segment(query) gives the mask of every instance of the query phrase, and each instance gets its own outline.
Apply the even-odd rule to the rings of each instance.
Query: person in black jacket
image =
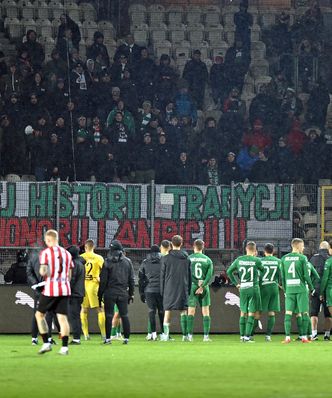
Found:
[[[234,152],[229,152],[227,156],[226,162],[222,163],[221,172],[221,184],[226,185],[231,185],[231,181],[237,182],[241,181],[241,173],[240,169],[235,160],[236,156]]]
[[[71,254],[74,263],[74,267],[72,272],[72,276],[70,284],[71,286],[71,296],[69,302],[69,320],[72,332],[73,338],[70,344],[75,345],[79,345],[81,344],[80,340],[82,327],[81,326],[81,320],[80,315],[82,302],[85,295],[85,259],[79,255],[79,247],[75,246],[71,246],[66,250]]]
[[[60,17],[61,22],[58,28],[58,32],[57,39],[58,41],[64,38],[66,33],[65,32],[69,30],[71,31],[72,35],[72,42],[73,46],[77,49],[79,49],[79,44],[81,40],[81,35],[80,30],[77,24],[66,14],[62,14]]]
[[[103,69],[109,67],[110,63],[110,61],[109,56],[107,48],[104,44],[104,35],[100,32],[98,31],[94,33],[94,41],[92,45],[87,49],[87,59],[92,59],[100,64]]]
[[[19,284],[23,285],[27,284],[27,274],[26,270],[28,258],[28,254],[26,250],[19,250],[17,253],[16,258],[16,262],[11,265],[11,266],[4,276],[5,283]]]
[[[162,256],[158,245],[153,245],[151,248],[151,252],[142,263],[139,270],[139,291],[142,303],[146,302],[149,310],[149,318],[151,329],[151,340],[155,341],[157,340],[156,323],[155,315],[157,310],[159,318],[161,329],[163,333],[163,321],[164,317],[163,304],[163,299],[160,293],[160,278],[161,262]]]
[[[124,335],[124,340],[123,344],[128,344],[130,333],[130,324],[128,314],[128,304],[134,300],[134,289],[135,285],[134,276],[134,270],[131,260],[124,255],[122,243],[117,240],[112,240],[109,251],[100,275],[100,283],[98,292],[98,296],[100,303],[104,300],[106,320],[106,336],[104,344],[111,344],[111,335],[112,321],[114,313],[114,305],[117,304],[122,323]]]
[[[332,327],[331,316],[325,301],[321,302],[320,299],[320,281],[317,281],[314,287],[315,289],[313,294],[311,295],[310,312],[312,327],[312,340],[318,340],[318,316],[322,305],[323,310],[325,319],[325,331],[324,340],[330,340],[330,331]],[[321,241],[318,252],[311,257],[310,261],[318,273],[321,279],[323,274],[326,260],[330,257],[331,248],[329,243],[326,241]]]
[[[34,292],[34,311],[32,321],[32,327],[31,331],[32,341],[32,345],[38,345],[38,327],[35,316],[35,313],[38,306],[40,297],[43,290],[43,286],[37,286],[43,281],[43,277],[39,274],[40,266],[38,244],[36,244],[35,247],[29,254],[26,271],[28,285],[33,288]],[[53,312],[47,312],[46,317],[46,321],[48,325],[49,335],[48,341],[52,344],[57,344],[52,338],[52,322],[54,322],[58,330],[60,330],[60,327],[58,323],[57,318]]]
[[[172,249],[169,254],[162,258],[161,272],[160,277],[160,291],[163,298],[163,305],[165,313],[163,326],[164,330],[163,341],[167,341],[169,338],[169,330],[172,311],[177,310],[181,311],[181,325],[183,336],[187,335],[186,331],[188,300],[191,289],[191,263],[188,257],[188,254],[182,250],[183,240],[181,236],[176,235],[172,239]]]

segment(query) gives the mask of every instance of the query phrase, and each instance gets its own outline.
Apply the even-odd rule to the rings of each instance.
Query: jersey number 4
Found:
[[[295,262],[292,262],[289,267],[288,269],[288,273],[291,274],[292,274],[292,278],[295,278],[296,276],[295,266]]]

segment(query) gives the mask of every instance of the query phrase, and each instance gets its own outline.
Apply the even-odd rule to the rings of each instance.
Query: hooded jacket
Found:
[[[124,298],[134,296],[134,289],[135,285],[134,276],[134,269],[131,260],[125,256],[121,250],[110,250],[106,259],[100,275],[100,281],[98,293],[98,297],[101,302],[104,294],[113,297],[122,297]]]
[[[147,293],[160,293],[160,279],[161,263],[162,255],[157,252],[153,253],[150,253],[147,257],[142,263],[139,270],[139,292],[141,295]]]
[[[72,275],[70,283],[71,287],[71,297],[83,298],[85,294],[85,259],[79,255],[79,248],[75,246],[72,246],[67,249],[72,256],[72,258],[74,265],[74,267],[72,271]]]
[[[327,249],[319,249],[318,252],[311,257],[310,261],[318,273],[320,277],[320,280],[316,281],[316,283],[314,287],[315,288],[315,292],[316,294],[320,294],[320,282],[322,278],[324,270],[325,263],[328,258],[330,257],[329,252]]]

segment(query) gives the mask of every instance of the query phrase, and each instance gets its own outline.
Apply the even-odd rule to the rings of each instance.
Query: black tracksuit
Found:
[[[150,253],[147,257],[142,263],[139,270],[139,290],[142,300],[145,298],[149,311],[149,318],[151,326],[151,332],[156,332],[156,317],[155,319],[156,310],[158,310],[158,313],[161,329],[163,332],[163,320],[164,316],[163,305],[163,299],[160,293],[160,281],[161,261],[162,257],[160,253]]]
[[[81,321],[80,317],[81,307],[85,293],[85,261],[81,256],[73,257],[74,267],[72,272],[72,276],[70,284],[71,286],[71,296],[69,302],[69,320],[74,340],[79,340],[81,335]]]
[[[169,254],[162,258],[162,262],[160,279],[161,287],[161,294],[163,297],[163,306],[165,311],[170,310],[184,310],[188,308],[188,300],[191,288],[191,264],[188,258],[188,254],[181,250],[172,250]]]
[[[27,284],[27,272],[26,268],[27,266],[27,262],[25,261],[20,261],[11,265],[10,269],[8,270],[4,276],[4,279],[6,283],[18,284],[25,285]]]
[[[27,281],[30,286],[37,284],[43,281],[43,277],[39,273],[40,266],[39,257],[39,251],[36,249],[31,252],[28,260],[26,272],[27,272]],[[32,329],[31,334],[32,338],[38,338],[38,327],[35,316],[35,313],[37,309],[41,293],[44,288],[37,288],[34,292],[34,311],[32,321]],[[46,321],[48,325],[49,333],[50,338],[52,334],[52,322],[53,320],[58,330],[60,330],[60,326],[54,313],[52,312],[46,312]]]
[[[100,275],[100,283],[98,293],[98,297],[100,302],[104,299],[106,322],[106,339],[110,339],[111,333],[113,314],[114,316],[114,305],[118,305],[119,313],[121,318],[125,338],[128,339],[130,335],[130,324],[128,316],[128,302],[130,298],[134,296],[134,289],[135,285],[134,276],[134,271],[132,263],[120,250],[114,250],[109,253],[106,259]]]
[[[314,287],[315,291],[314,295],[311,297],[311,301],[310,316],[318,316],[320,309],[320,305],[323,304],[324,315],[326,319],[327,318],[331,317],[325,301],[321,302],[319,297],[320,295],[320,281],[318,281]],[[318,253],[312,256],[310,261],[318,273],[321,279],[323,275],[325,263],[328,258],[330,257],[328,249],[319,249]]]

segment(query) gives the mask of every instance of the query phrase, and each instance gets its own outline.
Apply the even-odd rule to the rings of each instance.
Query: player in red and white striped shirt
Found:
[[[52,347],[48,340],[48,327],[45,318],[46,311],[54,311],[57,315],[60,326],[60,330],[62,338],[62,347],[59,353],[63,355],[68,355],[68,342],[70,330],[67,316],[68,312],[68,302],[71,291],[70,287],[71,271],[74,265],[72,259],[71,254],[63,248],[58,245],[58,233],[54,230],[48,230],[45,235],[45,243],[47,248],[40,253],[40,273],[45,279],[44,289],[41,296],[37,310],[36,315],[39,331],[43,339],[44,344],[39,352],[41,354],[51,351]]]

